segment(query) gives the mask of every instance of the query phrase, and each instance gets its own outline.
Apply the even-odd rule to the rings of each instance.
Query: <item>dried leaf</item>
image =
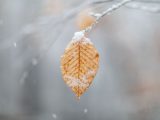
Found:
[[[64,53],[64,54],[61,59],[61,68],[63,76],[63,78],[65,82],[72,90],[76,95],[78,98],[85,92],[92,82],[97,72],[97,71],[99,64],[99,55],[96,49],[93,45],[88,38],[85,37],[83,33],[78,32],[73,38],[73,39],[69,44]]]

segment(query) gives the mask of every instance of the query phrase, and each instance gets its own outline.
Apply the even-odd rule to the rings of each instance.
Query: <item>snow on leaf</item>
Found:
[[[72,90],[76,95],[79,98],[88,88],[92,82],[95,76],[98,69],[99,63],[99,55],[96,49],[90,40],[84,36],[83,31],[81,31],[77,33],[76,32],[72,40],[69,44],[67,48],[64,53],[64,54],[61,58],[61,67],[63,78],[65,82]]]

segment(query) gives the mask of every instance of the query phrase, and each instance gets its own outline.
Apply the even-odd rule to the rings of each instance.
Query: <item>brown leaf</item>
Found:
[[[65,82],[72,90],[76,95],[78,98],[85,92],[92,82],[92,81],[95,76],[96,75],[99,64],[99,55],[96,49],[90,41],[89,39],[83,36],[80,38],[72,38],[75,39],[71,41],[65,51],[64,54],[61,59],[61,67],[63,78]]]

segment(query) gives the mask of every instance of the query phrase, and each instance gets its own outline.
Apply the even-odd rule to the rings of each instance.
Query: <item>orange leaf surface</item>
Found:
[[[64,54],[61,59],[61,67],[63,78],[65,82],[72,90],[76,95],[78,98],[85,92],[92,82],[97,72],[99,64],[99,55],[96,49],[92,43],[89,39],[82,35],[81,37],[74,37],[72,41],[69,44],[64,53]]]

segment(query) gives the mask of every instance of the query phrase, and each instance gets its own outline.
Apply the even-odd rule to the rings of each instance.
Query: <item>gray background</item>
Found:
[[[76,23],[77,17],[73,16],[62,21],[63,13],[83,4],[84,0],[13,0],[0,0],[0,120],[79,120],[160,120],[160,98],[159,94],[160,88],[160,20],[160,14],[153,13],[124,7],[114,12],[109,16],[105,16],[97,26],[91,32],[88,37],[92,40],[100,54],[100,67],[95,79],[90,87],[78,102],[73,93],[66,85],[62,79],[60,68],[60,57],[63,53],[65,48],[75,32],[79,30]],[[113,4],[112,2],[99,5],[94,11],[101,11],[105,10]]]

